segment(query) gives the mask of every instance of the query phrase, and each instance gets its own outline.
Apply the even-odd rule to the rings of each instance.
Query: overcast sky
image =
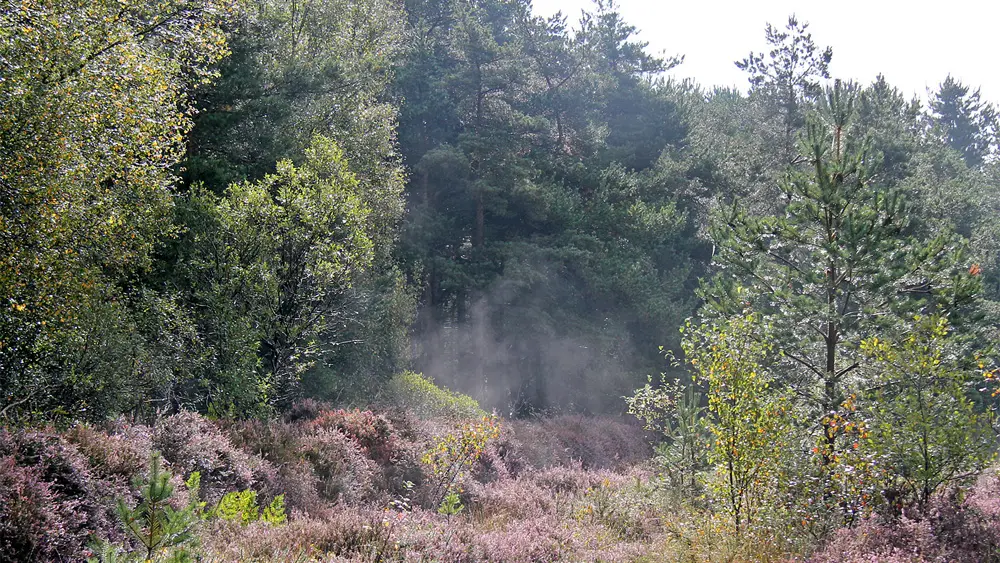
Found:
[[[648,42],[651,53],[685,54],[685,62],[671,73],[676,76],[694,78],[703,85],[735,85],[745,90],[747,77],[732,64],[752,51],[767,52],[763,29],[768,22],[783,28],[790,14],[796,14],[800,22],[809,22],[809,29],[818,47],[832,46],[831,74],[838,78],[852,78],[868,84],[879,72],[907,95],[918,94],[924,98],[927,87],[934,89],[950,73],[974,89],[980,86],[984,99],[1000,104],[1000,7],[993,7],[994,2],[961,0],[946,2],[911,2],[876,0],[826,0],[822,1],[762,0],[727,1],[691,0],[672,2],[653,0],[619,0],[619,11],[627,22],[639,28],[641,39]],[[575,24],[582,8],[591,8],[592,0],[534,0],[535,14],[548,16],[560,10]]]

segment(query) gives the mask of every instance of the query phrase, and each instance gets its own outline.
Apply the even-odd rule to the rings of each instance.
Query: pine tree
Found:
[[[970,88],[949,75],[941,84],[930,103],[934,128],[945,144],[961,153],[969,167],[976,167],[982,164],[988,156],[996,153],[998,146],[998,136],[1000,125],[996,111],[992,104],[981,100],[979,88],[970,92]]]
[[[154,452],[151,459],[149,477],[144,481],[139,480],[135,483],[143,498],[133,509],[120,497],[117,502],[116,510],[130,538],[139,545],[137,550],[128,551],[122,556],[120,546],[101,541],[97,546],[97,556],[89,560],[93,563],[104,563],[138,561],[148,562],[179,563],[193,561],[192,548],[197,545],[195,527],[199,519],[196,513],[199,503],[193,502],[179,510],[172,508],[169,503],[174,491],[171,481],[172,475],[162,467],[160,453]]]
[[[821,97],[822,91],[820,80],[829,77],[829,65],[832,59],[832,50],[829,46],[820,51],[808,30],[808,23],[799,21],[793,14],[789,18],[784,30],[779,30],[769,23],[765,29],[766,40],[771,49],[766,56],[762,53],[750,53],[747,58],[735,63],[738,68],[747,72],[749,76],[751,97],[763,102],[771,119],[776,118],[781,125],[779,139],[782,164],[787,165],[795,161],[795,142],[797,132],[805,125],[808,104]]]
[[[946,231],[931,240],[917,240],[909,234],[907,212],[901,193],[876,185],[874,173],[879,159],[865,144],[852,138],[850,130],[856,96],[855,90],[838,82],[825,95],[822,115],[810,120],[802,147],[810,171],[792,171],[781,187],[790,202],[781,216],[749,216],[735,204],[716,219],[711,232],[717,246],[716,265],[721,269],[718,277],[702,291],[707,303],[702,312],[706,317],[735,315],[747,307],[762,314],[773,328],[777,349],[782,353],[782,379],[807,405],[820,432],[818,448],[825,464],[831,463],[840,447],[836,414],[859,386],[857,371],[861,361],[857,351],[861,340],[882,331],[891,331],[911,312],[922,308],[939,309],[945,314],[955,312],[972,298],[978,284],[958,266],[962,259],[961,240]],[[735,287],[744,286],[747,292],[737,295]]]

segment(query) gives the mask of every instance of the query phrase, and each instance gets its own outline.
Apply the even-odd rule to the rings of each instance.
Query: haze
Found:
[[[702,84],[746,87],[746,77],[732,64],[752,51],[765,52],[764,29],[767,22],[782,28],[791,13],[809,24],[817,46],[833,48],[832,74],[839,78],[852,78],[868,84],[879,72],[892,84],[908,94],[915,94],[926,100],[926,88],[934,89],[949,73],[973,88],[980,87],[983,98],[994,103],[1000,102],[1000,76],[995,70],[997,8],[984,2],[949,2],[946,9],[920,10],[910,3],[849,0],[842,2],[798,2],[791,0],[768,0],[753,2],[693,2],[677,3],[640,0],[620,0],[619,10],[625,21],[639,28],[641,40],[648,41],[651,53],[685,54],[685,62],[671,73],[679,78],[690,77]],[[590,0],[534,0],[536,14],[547,16],[561,10],[574,24],[581,10],[593,6]]]

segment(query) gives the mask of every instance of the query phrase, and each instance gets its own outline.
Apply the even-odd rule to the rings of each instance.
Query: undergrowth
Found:
[[[739,532],[703,491],[679,488],[669,468],[654,462],[642,428],[622,420],[571,415],[513,422],[491,417],[459,400],[455,409],[413,412],[395,404],[372,410],[343,410],[317,403],[302,405],[283,421],[210,420],[190,412],[164,417],[151,427],[120,420],[68,429],[0,430],[0,561],[116,561],[135,556],[142,560],[228,562],[410,561],[495,562],[600,561],[606,562],[909,561],[1000,561],[1000,478],[987,474],[972,488],[937,496],[928,517],[905,514],[872,517],[822,538],[805,528],[776,520]]]

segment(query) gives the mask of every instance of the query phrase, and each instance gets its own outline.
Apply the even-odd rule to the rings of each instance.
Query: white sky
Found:
[[[867,84],[880,72],[909,98],[914,93],[925,99],[927,87],[934,89],[950,73],[973,89],[980,86],[983,98],[1000,106],[1000,2],[954,0],[947,2],[880,0],[746,0],[740,1],[684,0],[673,2],[650,0],[617,0],[624,20],[640,29],[640,38],[649,43],[649,52],[685,55],[685,62],[671,73],[679,77],[691,77],[703,85],[733,85],[746,89],[746,75],[732,64],[752,52],[768,52],[763,33],[768,22],[782,29],[793,12],[801,22],[806,22],[818,48],[833,47],[831,74],[834,78],[855,79]],[[574,25],[582,8],[592,8],[591,0],[533,0],[535,14],[547,16],[561,10]]]

